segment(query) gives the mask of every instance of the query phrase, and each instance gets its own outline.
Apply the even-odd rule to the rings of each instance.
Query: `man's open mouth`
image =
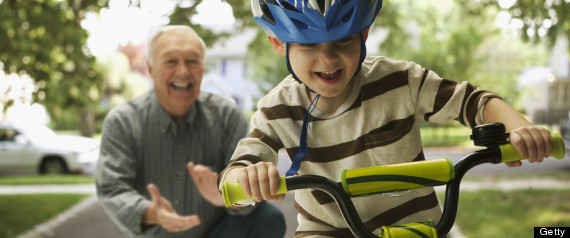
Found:
[[[170,86],[174,88],[175,89],[181,90],[185,90],[190,88],[192,87],[192,83],[176,83],[172,82],[174,83],[170,83]]]

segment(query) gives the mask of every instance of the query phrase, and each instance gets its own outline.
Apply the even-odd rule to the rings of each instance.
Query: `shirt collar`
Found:
[[[162,133],[168,132],[171,128],[175,130],[176,128],[176,124],[160,103],[154,91],[151,96],[151,113],[155,116],[159,126]],[[188,126],[192,126],[194,121],[196,121],[197,117],[197,108],[199,97],[192,106],[191,110],[184,121]]]

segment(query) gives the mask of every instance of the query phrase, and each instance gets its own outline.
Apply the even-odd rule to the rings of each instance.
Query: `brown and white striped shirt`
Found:
[[[340,182],[341,172],[346,169],[424,160],[420,134],[420,122],[424,120],[435,123],[454,119],[469,127],[484,123],[482,112],[487,100],[498,95],[480,89],[466,82],[460,83],[444,79],[412,62],[394,60],[383,57],[369,57],[363,62],[361,71],[355,76],[351,93],[345,102],[332,114],[315,109],[311,115],[307,133],[308,157],[302,161],[298,174],[316,174]],[[278,163],[278,151],[284,148],[292,159],[299,148],[299,138],[304,115],[310,103],[304,86],[289,76],[258,102],[259,110],[252,116],[250,137],[240,141],[226,171],[233,166],[245,166],[262,161]],[[432,187],[409,191],[358,197],[352,199],[359,214],[366,226],[378,235],[380,226],[428,220],[438,221],[442,213]],[[318,190],[295,190],[295,208],[299,211],[296,237],[352,237],[334,200],[325,193]]]

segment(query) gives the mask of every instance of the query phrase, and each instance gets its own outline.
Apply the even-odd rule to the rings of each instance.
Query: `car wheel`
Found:
[[[58,158],[51,157],[43,160],[43,161],[40,168],[40,173],[43,174],[63,174],[67,172],[67,168],[65,163],[62,159]]]

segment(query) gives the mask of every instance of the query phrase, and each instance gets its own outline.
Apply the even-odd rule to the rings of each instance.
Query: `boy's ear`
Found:
[[[284,56],[286,55],[286,51],[284,43],[275,37],[267,35],[267,37],[271,43],[275,51],[282,56]]]
[[[366,29],[362,31],[362,34],[365,42],[366,42],[370,28],[366,28]]]

